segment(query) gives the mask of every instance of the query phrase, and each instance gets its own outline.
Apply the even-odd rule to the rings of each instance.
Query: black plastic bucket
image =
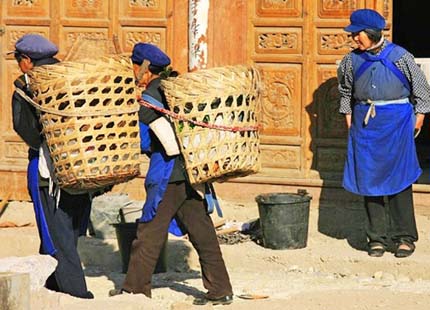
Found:
[[[132,243],[136,237],[137,227],[138,223],[132,222],[127,222],[125,223],[117,223],[111,224],[114,226],[117,238],[122,264],[122,272],[127,273]],[[159,257],[156,265],[154,273],[161,273],[166,272],[167,268],[166,256],[166,252],[167,240],[166,240]]]
[[[263,238],[263,243],[264,247],[274,249],[298,249],[306,247],[308,235],[309,217],[309,210],[311,197],[303,190],[299,190],[299,194],[281,193],[275,193],[263,194],[256,197],[256,201],[258,205]]]

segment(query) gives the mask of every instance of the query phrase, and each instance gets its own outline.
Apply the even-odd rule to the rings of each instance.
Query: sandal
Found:
[[[233,295],[227,295],[217,298],[211,298],[206,296],[201,298],[198,298],[194,299],[193,304],[194,305],[202,305],[211,304],[215,306],[216,305],[227,305],[232,303],[233,301]]]
[[[414,243],[402,240],[398,243],[397,248],[395,252],[395,257],[400,258],[405,258],[411,255],[412,255],[415,250],[415,246]]]
[[[370,242],[369,244],[368,255],[372,257],[382,257],[386,250],[385,245],[379,242]]]

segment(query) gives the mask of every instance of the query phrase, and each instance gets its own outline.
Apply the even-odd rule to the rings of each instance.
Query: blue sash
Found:
[[[219,217],[223,217],[223,214],[218,200],[212,183],[206,181],[205,186],[205,199],[207,203],[207,207],[208,211],[209,214],[213,213],[215,207],[216,211],[217,209],[217,214]]]
[[[43,209],[42,203],[40,199],[39,184],[38,162],[39,162],[38,156],[33,155],[30,159],[28,166],[27,174],[28,182],[28,187],[30,191],[31,197],[33,201],[34,211],[42,246],[42,254],[54,255],[57,251],[54,246],[53,242],[51,238],[46,220]]]

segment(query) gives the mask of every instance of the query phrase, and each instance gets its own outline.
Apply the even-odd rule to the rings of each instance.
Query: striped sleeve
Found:
[[[337,72],[338,82],[338,88],[340,95],[340,100],[339,113],[344,114],[352,114],[352,101],[353,79],[352,57],[349,52],[342,60],[339,65]]]
[[[422,70],[416,63],[412,54],[407,51],[395,64],[400,70],[406,76],[409,81],[411,85],[411,94],[412,100],[415,105],[415,112],[425,114],[430,112],[430,87],[428,82]]]

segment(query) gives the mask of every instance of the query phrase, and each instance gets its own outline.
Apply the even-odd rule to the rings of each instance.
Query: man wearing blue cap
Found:
[[[33,203],[39,234],[41,240],[40,253],[52,255],[58,262],[55,271],[48,279],[46,283],[46,288],[82,298],[93,298],[92,293],[88,291],[79,255],[77,249],[77,241],[79,234],[85,232],[88,221],[91,204],[90,198],[88,194],[73,195],[63,190],[50,190],[49,183],[49,175],[52,171],[46,175],[41,171],[46,171],[42,154],[49,156],[39,121],[38,112],[24,97],[33,97],[27,74],[33,67],[58,63],[58,59],[54,58],[58,51],[57,46],[42,36],[35,34],[26,34],[17,41],[13,53],[20,69],[24,74],[17,79],[14,83],[16,90],[13,94],[12,100],[13,120],[14,129],[29,147],[29,162],[27,175],[28,181],[28,187]]]
[[[145,180],[145,187],[147,196],[137,230],[137,238],[132,242],[131,254],[126,277],[121,289],[110,291],[111,296],[123,293],[142,293],[151,298],[151,279],[159,256],[169,231],[177,235],[188,234],[189,239],[198,253],[202,271],[203,285],[208,291],[203,298],[197,298],[193,304],[230,304],[233,300],[232,288],[219,245],[213,224],[203,200],[190,184],[187,179],[183,160],[180,154],[171,124],[163,114],[151,108],[141,106],[139,117],[141,124],[141,132],[142,148],[150,157],[150,164]],[[139,43],[134,46],[131,58],[134,65],[134,70],[137,85],[144,88],[142,99],[157,107],[168,109],[166,99],[160,87],[161,78],[170,62],[169,57],[155,45],[143,43]]]
[[[352,13],[350,19],[351,23],[345,29],[351,36],[358,47],[343,58],[338,69],[338,76],[340,96],[340,113],[345,114],[347,125],[349,129],[347,156],[344,173],[343,185],[345,189],[353,193],[364,196],[364,203],[367,215],[368,254],[373,257],[381,257],[391,241],[395,244],[394,256],[399,258],[408,257],[414,252],[418,234],[415,221],[412,191],[412,185],[419,177],[422,172],[418,162],[414,139],[414,128],[417,135],[423,124],[424,114],[430,112],[430,87],[423,73],[414,60],[413,56],[403,48],[384,39],[382,32],[385,26],[385,20],[378,12],[368,9],[361,9]],[[387,204],[383,199],[387,195]]]

